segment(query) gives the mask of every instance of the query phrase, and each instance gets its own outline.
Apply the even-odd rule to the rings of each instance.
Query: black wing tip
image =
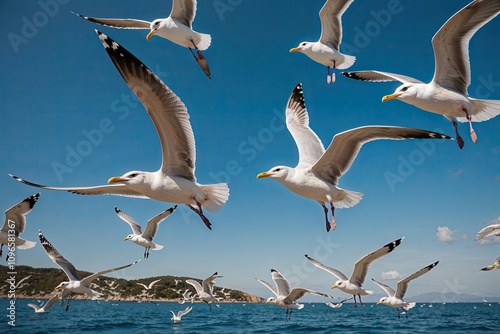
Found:
[[[168,212],[172,213],[176,210],[177,206],[178,205],[174,205],[174,206],[166,210],[166,211],[170,211]]]
[[[38,200],[40,195],[40,193],[37,193],[25,199],[23,202],[27,202],[29,206],[30,209],[32,209],[35,204]]]
[[[444,139],[453,140],[453,138],[444,134],[439,133],[437,132],[433,132],[429,131],[428,133],[428,137],[436,139]]]
[[[356,80],[367,81],[367,79],[358,75],[356,72],[341,72],[341,74],[348,78],[354,79]]]
[[[437,261],[432,264],[428,266],[429,270],[435,267],[440,262],[438,261]]]
[[[294,101],[295,102],[299,103],[299,105],[303,108],[305,108],[305,99],[304,97],[302,83],[299,82],[295,87],[293,91],[292,92],[290,99]]]
[[[122,212],[119,208],[115,206],[114,209],[117,214],[121,212]]]
[[[392,252],[397,246],[399,246],[404,238],[403,236],[402,238],[401,238],[389,243],[386,245],[384,246],[388,248],[388,252]]]
[[[276,269],[272,268],[271,270],[271,274],[273,272],[278,272]]]

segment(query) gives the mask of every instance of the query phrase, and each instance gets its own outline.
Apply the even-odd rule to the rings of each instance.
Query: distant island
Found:
[[[161,276],[132,280],[103,276],[93,281],[91,288],[101,294],[101,299],[107,300],[124,301],[179,301],[183,299],[182,294],[187,289],[191,290],[193,295],[195,294],[194,287],[184,282],[188,279],[202,280],[189,277]],[[54,288],[60,283],[68,279],[62,270],[55,268],[35,268],[28,266],[16,266],[16,281],[15,298],[20,299],[47,299],[54,295]],[[237,290],[215,286],[214,295],[220,297],[222,302],[234,302],[255,303],[263,301],[260,297]],[[9,298],[10,285],[7,280],[12,276],[8,274],[8,267],[0,265],[0,298]],[[159,281],[149,291],[137,283],[148,285],[159,278]],[[77,272],[81,278],[93,273],[82,271]],[[83,295],[75,295],[75,299],[89,299]]]

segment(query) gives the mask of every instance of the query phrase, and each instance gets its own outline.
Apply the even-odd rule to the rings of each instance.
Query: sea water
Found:
[[[290,321],[285,322],[286,310],[273,305],[259,304],[226,303],[212,304],[212,310],[206,303],[182,304],[167,302],[156,303],[148,302],[129,302],[72,300],[68,312],[63,305],[56,304],[46,313],[36,313],[26,304],[38,302],[33,300],[17,299],[15,305],[15,327],[9,324],[9,300],[3,298],[0,302],[0,308],[4,314],[0,328],[0,333],[72,333],[136,333],[140,334],[169,333],[181,334],[186,333],[218,334],[227,333],[500,333],[500,303],[448,303],[418,304],[410,310],[408,319],[403,313],[398,319],[396,309],[381,305],[369,304],[355,309],[351,303],[344,304],[341,308],[333,309],[322,303],[306,303],[303,309],[293,311]],[[173,323],[170,310],[176,312],[184,309],[189,305],[193,306],[193,310],[182,318],[181,323]]]

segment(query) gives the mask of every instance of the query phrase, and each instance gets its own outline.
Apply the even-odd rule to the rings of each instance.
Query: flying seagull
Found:
[[[296,167],[278,166],[272,168],[268,171],[258,174],[256,178],[263,178],[270,177],[280,182],[290,190],[301,196],[315,200],[322,206],[324,211],[327,231],[336,227],[334,208],[348,208],[357,204],[361,199],[362,193],[346,190],[338,187],[338,182],[341,176],[348,171],[363,145],[368,142],[381,139],[393,139],[397,140],[406,139],[452,139],[446,135],[424,130],[391,126],[365,126],[349,130],[335,135],[329,147],[325,150],[319,138],[309,126],[309,118],[304,99],[302,85],[299,83],[292,92],[286,107],[286,121],[287,127],[295,141],[299,152],[299,161]],[[330,204],[332,219],[331,225],[328,218],[328,210],[324,203]]]
[[[365,290],[362,286],[366,277],[369,267],[374,261],[378,260],[393,251],[401,243],[404,238],[400,238],[384,246],[365,256],[356,262],[351,277],[349,278],[338,270],[327,266],[310,257],[306,253],[305,257],[315,266],[330,273],[338,278],[332,288],[337,288],[345,293],[353,295],[354,301],[354,307],[357,307],[356,296],[358,296],[360,304],[364,305],[361,299],[361,295],[368,295],[373,293],[373,291]]]
[[[325,306],[326,305],[332,308],[338,308],[342,307],[344,302],[349,300],[353,299],[353,297],[350,297],[346,298],[339,302],[340,303],[325,302]]]
[[[321,24],[321,34],[320,39],[316,42],[301,42],[297,47],[290,49],[290,52],[302,52],[314,61],[327,66],[327,83],[335,82],[335,69],[346,69],[353,65],[356,59],[354,56],[346,55],[339,52],[339,48],[342,40],[342,26],[341,17],[354,0],[327,0],[319,13]],[[333,71],[331,75],[330,72],[331,67]]]
[[[266,304],[272,304],[286,309],[286,323],[290,320],[293,309],[302,309],[304,305],[298,303],[298,300],[308,293],[329,298],[337,298],[332,296],[308,289],[299,287],[291,289],[289,283],[283,275],[275,269],[271,269],[271,276],[276,288],[267,282],[257,278],[255,279],[268,288],[275,296],[267,298]]]
[[[479,122],[488,120],[500,114],[500,100],[480,100],[468,96],[467,88],[470,84],[470,66],[468,49],[470,40],[477,31],[500,13],[500,0],[476,0],[466,6],[450,18],[438,31],[432,39],[435,58],[435,69],[434,76],[431,82],[426,84],[419,80],[409,77],[397,74],[372,70],[368,71],[344,72],[342,74],[350,78],[365,81],[381,82],[390,81],[398,81],[402,83],[393,94],[387,95],[382,98],[383,102],[394,99],[398,99],[426,111],[442,115],[452,122],[455,129],[458,146],[462,149],[464,142],[458,132],[458,125],[456,121],[469,123],[471,138],[475,144],[477,140],[477,136],[472,126],[472,122]]]
[[[20,234],[24,232],[26,225],[26,215],[30,212],[37,201],[40,194],[38,193],[27,198],[15,205],[5,211],[5,220],[0,232],[0,258],[2,255],[2,251],[3,245],[15,244],[15,249],[29,249],[35,246],[36,242],[25,240],[19,237]],[[9,237],[14,237],[15,241],[9,241]],[[6,260],[10,257],[7,253]]]
[[[500,236],[500,224],[494,224],[487,226],[482,229],[478,232],[476,236],[476,240],[478,240],[492,236]]]
[[[150,31],[145,38],[148,40],[154,35],[167,39],[176,44],[188,48],[196,61],[208,78],[211,79],[211,75],[207,60],[200,51],[207,50],[211,43],[211,37],[209,34],[199,33],[193,30],[192,24],[196,14],[197,4],[197,0],[173,0],[173,5],[169,17],[157,19],[151,22],[142,20],[132,19],[94,18],[74,13],[74,14],[86,20],[110,27],[125,29],[149,29]],[[196,54],[192,51],[194,47]]]
[[[34,309],[35,313],[42,313],[48,311],[52,306],[54,304],[60,300],[60,295],[58,294],[56,294],[52,297],[42,306],[37,305],[32,303],[28,303],[27,305],[32,308]]]
[[[208,305],[211,311],[211,307],[210,303],[218,301],[218,298],[213,295],[213,291],[215,284],[216,279],[223,276],[218,276],[217,271],[213,274],[202,281],[202,284],[195,280],[191,279],[186,280],[186,283],[191,285],[195,288],[196,292],[196,298],[204,302]]]
[[[382,297],[376,304],[383,304],[392,307],[396,308],[398,311],[398,318],[400,318],[400,313],[399,309],[400,307],[408,318],[407,311],[415,306],[417,304],[414,302],[404,302],[403,298],[406,292],[410,281],[419,277],[428,272],[436,266],[440,262],[438,261],[423,268],[417,272],[411,275],[404,278],[397,283],[397,287],[395,291],[388,286],[377,281],[372,278],[372,280],[379,286],[387,293],[388,297]]]
[[[173,314],[172,315],[171,321],[172,320],[177,323],[181,321],[182,316],[188,314],[190,311],[191,313],[192,308],[191,305],[184,310],[178,311],[177,316],[173,311],[169,311]]]
[[[159,280],[155,280],[150,283],[148,284],[150,285],[146,285],[142,283],[135,283],[142,286],[143,286],[145,290],[151,290],[153,286],[161,280],[162,279],[157,279]]]
[[[489,271],[495,269],[500,269],[500,257],[496,259],[495,263],[486,267],[480,269],[480,271]]]
[[[116,207],[115,206],[115,211],[117,215],[131,227],[133,233],[124,238],[125,241],[129,240],[133,242],[138,245],[145,247],[144,258],[148,258],[150,249],[156,250],[160,250],[164,248],[164,246],[157,244],[153,243],[153,239],[157,233],[159,225],[163,220],[167,218],[173,213],[177,206],[171,208],[162,212],[149,220],[146,225],[146,228],[143,233],[141,226],[132,218],[126,214]]]
[[[211,229],[211,223],[203,212],[202,207],[213,212],[221,208],[229,198],[229,190],[226,183],[206,185],[199,184],[194,174],[196,157],[195,152],[195,140],[185,105],[156,75],[132,54],[113,40],[100,32],[96,31],[105,49],[123,78],[145,107],[154,124],[160,139],[163,157],[162,164],[159,170],[154,172],[136,171],[130,171],[119,177],[111,177],[108,181],[108,185],[85,187],[51,187],[30,182],[13,175],[9,175],[20,182],[33,186],[46,189],[67,191],[78,194],[87,195],[112,195],[143,198],[149,198],[165,202],[184,204],[199,215],[207,228]]]
[[[99,297],[100,293],[92,290],[90,286],[93,280],[105,274],[132,266],[133,265],[140,261],[140,260],[134,262],[130,264],[119,267],[98,272],[81,279],[79,277],[76,269],[73,264],[64,258],[52,245],[44,236],[40,230],[39,235],[40,242],[50,259],[62,269],[68,277],[69,281],[65,281],[56,286],[54,290],[62,290],[61,300],[64,302],[72,293],[77,294],[83,294],[93,299]],[[69,302],[65,309],[68,310]]]

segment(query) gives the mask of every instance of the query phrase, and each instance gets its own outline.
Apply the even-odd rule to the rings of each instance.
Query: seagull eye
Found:
[[[408,90],[406,89],[410,88],[406,86],[402,88],[401,91],[404,92]]]
[[[277,168],[273,171],[275,172],[279,172],[281,169],[282,168]]]
[[[129,175],[129,177],[133,177],[132,178],[137,176],[139,174],[137,173],[133,173]]]
[[[305,42],[301,44],[301,46],[305,46],[307,44]]]

